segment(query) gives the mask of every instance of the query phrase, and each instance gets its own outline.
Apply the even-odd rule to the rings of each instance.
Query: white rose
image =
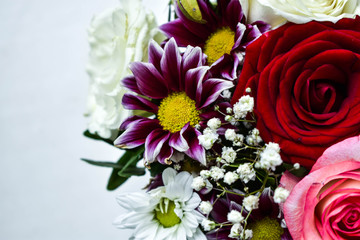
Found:
[[[243,12],[245,15],[248,24],[249,23],[250,24],[256,21],[263,21],[269,24],[274,28],[275,28],[285,23],[286,23],[286,19],[281,16],[280,15],[275,13],[273,9],[260,3],[261,0],[240,0]]]
[[[85,115],[90,117],[88,128],[91,133],[95,133],[104,138],[114,138],[122,121],[132,113],[124,109],[121,103],[123,94],[127,91],[122,87],[120,82],[122,78],[131,74],[128,68],[129,63],[135,61],[143,61],[147,59],[147,51],[148,43],[151,38],[159,38],[161,36],[157,30],[157,25],[153,14],[148,12],[143,6],[141,0],[120,0],[120,7],[108,10],[94,17],[88,30],[90,49],[89,61],[87,67],[87,71],[90,77],[90,83],[88,97],[87,111]]]
[[[336,1],[324,0],[256,0],[259,4],[272,9],[276,16],[280,16],[286,19],[291,22],[299,24],[308,22],[312,20],[321,21],[330,21],[335,23],[342,18],[354,18],[355,16],[360,14],[360,0],[340,0]],[[250,11],[257,7],[250,4]],[[261,14],[266,14],[266,12],[262,12]]]

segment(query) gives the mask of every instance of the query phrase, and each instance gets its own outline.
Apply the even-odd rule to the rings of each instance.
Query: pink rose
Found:
[[[281,180],[281,185],[291,191],[283,207],[285,218],[288,228],[292,236],[295,240],[306,239],[312,240],[323,239],[360,239],[360,136],[347,139],[328,148],[318,160],[313,167],[310,173],[299,182],[290,173],[286,173]]]

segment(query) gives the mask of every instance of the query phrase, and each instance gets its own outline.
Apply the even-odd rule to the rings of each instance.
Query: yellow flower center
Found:
[[[235,33],[228,27],[224,27],[219,29],[215,32],[209,36],[205,43],[204,49],[204,53],[208,56],[207,60],[209,65],[213,64],[218,59],[225,54],[230,54],[231,50],[234,45],[234,43]]]
[[[249,223],[249,228],[253,231],[253,235],[252,240],[280,240],[281,236],[284,232],[280,225],[276,219],[272,219],[268,217],[267,217],[265,218],[264,218],[259,221],[254,222],[250,224]]]
[[[187,96],[185,92],[176,92],[171,94],[167,97],[162,100],[159,107],[158,113],[158,117],[160,124],[164,130],[168,130],[172,133],[178,132],[189,122],[193,127],[199,123],[200,119],[199,115],[200,113],[196,108],[195,101],[191,99]]]
[[[156,218],[159,222],[161,224],[166,228],[174,226],[179,223],[181,222],[180,218],[176,215],[174,211],[175,207],[175,203],[172,201],[166,198],[162,198],[159,204],[155,210],[155,214]]]

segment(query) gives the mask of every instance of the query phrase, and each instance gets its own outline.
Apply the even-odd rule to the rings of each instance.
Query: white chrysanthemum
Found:
[[[89,61],[87,66],[87,70],[90,77],[90,82],[86,115],[90,117],[88,128],[91,133],[95,133],[104,138],[112,138],[116,134],[121,123],[124,119],[130,115],[129,111],[124,109],[122,105],[122,96],[127,91],[122,87],[120,82],[122,78],[131,74],[128,68],[129,62],[146,60],[148,43],[151,38],[161,38],[157,30],[157,25],[153,14],[148,12],[143,6],[140,0],[120,0],[120,7],[107,10],[95,17],[94,17],[88,30],[90,49]]]
[[[335,1],[323,0],[258,0],[259,4],[268,7],[272,9],[276,16],[280,16],[292,22],[300,24],[308,22],[312,20],[321,21],[327,21],[336,22],[342,18],[352,18],[360,14],[360,0],[339,0]]]
[[[280,187],[279,187],[275,189],[274,194],[274,202],[279,204],[285,202],[285,201],[289,195],[290,193],[287,189]]]
[[[139,193],[123,194],[117,197],[118,203],[129,212],[120,216],[115,220],[114,225],[120,228],[130,228],[135,229],[133,235],[134,239],[144,240],[163,239],[191,239],[196,240],[201,239],[206,240],[205,236],[198,227],[204,218],[200,213],[195,210],[199,205],[201,200],[197,193],[193,192],[191,185],[193,178],[188,172],[180,172],[178,175],[174,169],[166,168],[162,175],[164,186],[157,188],[146,193]]]

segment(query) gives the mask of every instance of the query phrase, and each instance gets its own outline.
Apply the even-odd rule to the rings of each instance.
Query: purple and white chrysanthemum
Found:
[[[232,87],[232,83],[223,79],[211,78],[208,66],[204,66],[203,53],[199,47],[187,47],[182,55],[173,37],[166,44],[163,49],[153,40],[149,46],[149,63],[135,62],[131,64],[130,68],[134,75],[123,79],[123,85],[137,94],[125,94],[123,98],[123,104],[126,109],[147,111],[156,115],[155,119],[133,116],[125,120],[119,128],[125,131],[113,143],[120,148],[134,148],[145,144],[144,160],[146,165],[156,161],[169,165],[177,153],[183,153],[205,165],[206,161],[204,148],[200,145],[197,137],[201,134],[195,127],[202,125],[202,121],[206,121],[203,115],[208,107],[218,99],[221,92]]]
[[[181,11],[177,5],[175,9],[176,13],[179,18],[163,25],[159,28],[169,37],[174,37],[179,46],[185,47],[189,45],[201,47],[207,56],[207,63],[212,66],[212,71],[219,74],[223,77],[232,80],[237,77],[237,68],[242,62],[246,46],[248,45],[264,32],[270,29],[270,25],[260,21],[257,21],[251,24],[247,24],[239,0],[218,0],[216,9],[214,10],[209,0],[198,0],[198,3],[204,23],[195,22],[187,18]]]

